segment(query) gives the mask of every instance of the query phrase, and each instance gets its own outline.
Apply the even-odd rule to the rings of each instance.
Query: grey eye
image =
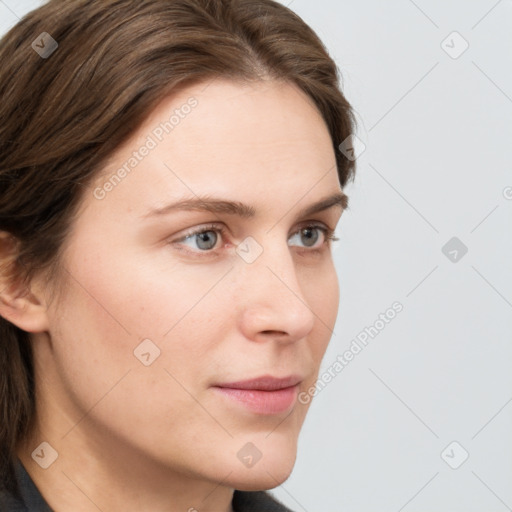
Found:
[[[187,239],[192,239],[197,241],[197,248],[204,250],[209,250],[215,247],[217,242],[218,236],[216,232],[211,230],[208,230],[188,236]]]
[[[307,247],[313,247],[318,242],[319,236],[319,232],[322,228],[311,226],[313,227],[306,227],[301,229],[291,237],[290,236],[290,240],[295,237],[299,237],[300,245]]]

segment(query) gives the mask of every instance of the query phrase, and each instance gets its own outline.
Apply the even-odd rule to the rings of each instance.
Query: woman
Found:
[[[287,480],[295,461],[298,437],[310,400],[297,400],[299,393],[311,393],[337,316],[339,291],[329,243],[347,201],[343,188],[354,176],[354,162],[336,148],[354,131],[353,111],[339,89],[336,66],[313,31],[289,9],[271,0],[52,0],[22,19],[1,41],[0,104],[0,259],[1,263],[0,374],[2,510],[107,511],[204,511],[287,510],[265,492]]]

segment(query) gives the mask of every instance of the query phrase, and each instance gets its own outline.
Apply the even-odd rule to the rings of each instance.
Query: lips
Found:
[[[283,413],[289,411],[296,401],[301,377],[296,375],[280,378],[267,375],[248,380],[224,383],[213,386],[213,389],[221,395],[226,400],[228,405],[238,407],[242,406],[245,410],[262,415],[270,415]]]
[[[218,384],[215,386],[217,387],[234,389],[249,390],[274,391],[294,386],[301,382],[302,378],[296,375],[280,378],[267,375],[248,380]]]

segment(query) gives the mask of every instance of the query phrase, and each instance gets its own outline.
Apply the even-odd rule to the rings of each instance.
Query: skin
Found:
[[[234,489],[257,490],[275,488],[289,477],[295,462],[298,436],[309,406],[295,401],[292,411],[273,415],[257,414],[213,391],[212,384],[268,375],[278,376],[301,375],[300,392],[313,386],[337,316],[339,300],[338,281],[328,242],[319,230],[314,252],[299,229],[313,222],[335,229],[343,209],[335,206],[307,217],[298,217],[299,210],[341,190],[336,171],[334,149],[325,123],[309,99],[294,85],[272,81],[243,84],[217,79],[211,83],[193,85],[162,101],[128,142],[118,149],[85,193],[72,230],[63,247],[62,266],[66,284],[59,295],[52,296],[41,278],[34,278],[30,293],[16,299],[4,292],[0,314],[31,334],[34,351],[37,398],[37,423],[33,435],[18,447],[18,455],[50,506],[57,512],[78,511],[230,511]],[[119,183],[101,201],[92,194],[139,149],[153,129],[193,95],[199,104]],[[251,205],[257,213],[252,219],[226,213],[183,211],[143,218],[151,210],[177,200],[206,194]],[[202,252],[198,236],[183,240],[186,232],[209,223],[225,227],[225,236],[218,233],[215,247]],[[55,462],[43,470],[30,455],[45,440],[59,453]],[[134,350],[146,338],[160,348],[160,355],[147,367],[134,356]],[[237,254],[235,247],[250,235],[264,251],[250,264]],[[253,468],[243,465],[236,454],[249,441],[263,454]]]

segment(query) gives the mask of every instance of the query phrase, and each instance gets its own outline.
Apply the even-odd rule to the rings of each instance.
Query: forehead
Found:
[[[95,186],[111,183],[105,200],[133,205],[137,210],[164,203],[173,198],[197,194],[210,194],[240,199],[244,196],[274,198],[288,195],[298,198],[314,187],[319,189],[316,196],[320,197],[339,189],[333,146],[327,127],[309,97],[292,84],[272,81],[243,84],[218,79],[211,82],[193,85],[160,102],[126,144],[115,152],[95,182]]]

